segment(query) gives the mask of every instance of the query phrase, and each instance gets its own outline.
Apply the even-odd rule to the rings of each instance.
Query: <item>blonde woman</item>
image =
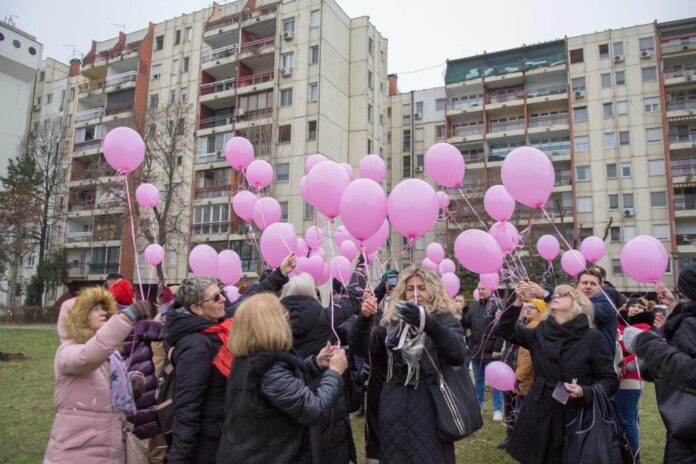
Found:
[[[506,449],[511,456],[522,463],[563,463],[565,426],[577,417],[585,404],[592,401],[592,385],[599,385],[610,396],[616,392],[619,382],[613,367],[613,360],[601,333],[594,328],[594,313],[591,302],[583,293],[568,285],[558,286],[553,294],[549,307],[536,328],[530,328],[519,325],[517,321],[524,302],[531,301],[532,287],[529,283],[519,283],[513,305],[503,312],[497,324],[497,334],[509,341],[530,351],[534,376]],[[564,405],[558,398],[567,400]]]
[[[224,421],[216,463],[242,463],[250,464],[275,462],[290,463],[311,462],[311,449],[309,427],[327,420],[343,387],[342,374],[348,366],[344,350],[328,346],[322,349],[317,356],[303,360],[290,352],[293,345],[292,333],[287,321],[287,313],[275,295],[261,294],[248,298],[236,311],[228,346],[235,359],[227,384]],[[321,374],[321,380],[315,389],[310,389],[304,380],[307,373],[315,375]]]
[[[465,362],[467,353],[464,335],[454,303],[446,294],[440,277],[433,272],[422,268],[411,267],[401,272],[379,324],[375,326],[369,343],[372,364],[386,366],[387,375],[380,398],[379,430],[370,432],[378,433],[380,440],[379,460],[381,464],[434,463],[455,463],[454,443],[439,440],[435,408],[427,383],[434,380],[434,371],[426,352],[441,364],[461,365]],[[374,299],[366,298],[363,304],[362,317],[375,317],[377,305]]]

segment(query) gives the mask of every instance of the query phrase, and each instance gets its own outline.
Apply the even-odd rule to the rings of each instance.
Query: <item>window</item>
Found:
[[[293,93],[293,89],[291,88],[287,88],[285,89],[281,89],[280,92],[280,106],[288,106],[292,105]]]
[[[320,46],[316,45],[310,47],[310,64],[318,64],[319,60],[319,47]]]
[[[422,170],[424,166],[424,154],[418,154],[420,155],[416,155],[416,167],[421,169],[418,170]]]
[[[662,225],[654,224],[652,230],[652,234],[656,239],[661,240],[668,240],[669,238],[669,225],[665,224],[660,224]]]
[[[367,107],[367,119],[369,123],[372,123],[373,121],[373,106],[370,104],[368,104]]]
[[[44,82],[45,78],[45,71],[40,71],[39,76],[39,82]]]
[[[575,151],[585,151],[589,150],[589,140],[588,136],[579,136],[574,138]]]
[[[402,115],[404,120],[409,119],[410,119],[411,107],[410,103],[408,103],[402,105]]]
[[[612,87],[611,78],[611,74],[609,73],[603,73],[600,75],[601,79],[601,88],[604,89],[610,88]]]
[[[311,102],[316,102],[318,99],[318,83],[311,83],[310,85],[309,83],[308,96],[308,101]]]
[[[291,140],[291,125],[287,124],[289,125],[283,125],[278,127],[278,142],[281,143],[289,143]]]
[[[187,27],[185,28],[184,37],[184,42],[190,42],[192,38],[192,27]]]
[[[570,50],[570,63],[572,64],[576,63],[580,63],[584,62],[583,49],[582,48],[578,49]]]
[[[288,18],[290,19],[285,19],[283,22],[283,32],[285,32],[294,33],[295,29],[295,19],[293,18]]]
[[[606,165],[607,179],[614,179],[618,177],[617,174],[617,166],[615,163],[611,163]]]
[[[164,41],[164,36],[162,35],[160,35],[155,38],[156,45],[155,43],[155,51],[158,51],[163,49]]]
[[[392,133],[393,132],[389,131],[387,133],[387,138],[386,142],[389,143],[391,143],[392,139]]]
[[[288,202],[286,201],[279,202],[279,203],[281,210],[281,221],[285,223],[288,219]]]
[[[621,177],[631,177],[631,164],[630,162],[628,163],[621,163]]]
[[[152,72],[152,80],[156,80],[160,79],[161,73],[161,65],[159,64],[155,64],[157,65],[153,65]]]
[[[629,145],[630,142],[629,137],[629,131],[620,131],[619,134],[619,145],[624,146]]]
[[[70,100],[71,102],[74,101],[76,92],[76,88],[75,87],[71,87],[70,90]]]
[[[367,142],[367,153],[372,153],[373,147],[373,143],[372,139],[368,137]]]
[[[654,51],[654,41],[653,37],[647,37],[645,38],[640,38],[639,41],[639,48],[641,52],[644,51]]]
[[[574,121],[578,122],[583,121],[587,121],[588,117],[587,107],[583,106],[585,107],[577,107],[573,108],[573,117]]]
[[[176,59],[172,61],[171,70],[171,74],[174,75],[178,74],[179,72],[179,60]]]
[[[613,117],[613,104],[611,103],[604,103],[603,106],[603,112],[604,118],[608,118]]]
[[[424,139],[424,129],[421,127],[415,129],[414,138],[415,141],[418,142],[422,142]]]
[[[623,207],[626,208],[634,208],[634,194],[632,193],[624,193],[623,196]]]
[[[421,118],[424,113],[424,102],[420,101],[419,102],[415,102],[415,111],[416,113],[421,115]]]
[[[281,64],[282,68],[293,70],[294,58],[294,52],[288,52],[290,53],[285,53],[281,55]]]
[[[652,66],[652,67],[643,68],[641,69],[642,77],[642,81],[643,83],[652,82],[657,80],[657,72],[656,67]]]
[[[445,130],[445,125],[437,125],[436,128],[436,138],[444,138],[445,136],[446,131]]]
[[[313,220],[314,218],[315,213],[314,208],[311,204],[305,202],[304,207],[304,217],[303,215],[304,220]]]
[[[612,274],[618,275],[622,275],[623,273],[623,269],[621,264],[620,259],[612,259],[611,262],[612,270]]]
[[[52,103],[53,97],[53,93],[50,93],[47,95],[46,102],[47,105]]]
[[[620,115],[626,115],[628,112],[628,105],[627,101],[621,101],[617,102],[617,114]]]
[[[624,226],[623,229],[623,240],[627,242],[636,237],[636,230],[635,226]]]
[[[612,46],[614,56],[623,56],[624,54],[624,49],[623,42],[614,42]]]
[[[176,30],[175,33],[174,45],[179,45],[181,41],[181,30]]]
[[[662,140],[662,128],[650,128],[646,129],[646,138],[648,143],[654,143],[661,142]]]
[[[606,149],[611,149],[616,147],[615,134],[614,132],[604,133],[604,145]]]
[[[180,89],[180,102],[185,103],[187,102],[188,93],[188,89],[184,87]]]
[[[169,102],[169,104],[171,104],[175,103],[176,99],[176,89],[170,89]]]
[[[411,144],[410,146],[411,140],[411,133],[410,129],[404,129],[403,132],[402,147],[404,151],[409,150],[410,150]]]
[[[585,77],[581,77],[577,78],[573,78],[571,81],[571,86],[573,91],[578,91],[576,90],[584,91],[586,86]]]
[[[586,181],[590,180],[591,176],[590,166],[576,166],[576,180],[579,181]]]
[[[220,204],[216,205],[210,205],[198,206],[194,208],[193,229],[193,235],[227,233],[229,229],[229,206],[226,204]]]
[[[374,89],[374,79],[373,72],[369,70],[368,71],[368,77],[367,82],[368,80],[368,85],[369,89]]]
[[[374,54],[374,41],[372,38],[368,38],[368,50],[369,54],[373,56]]]
[[[385,122],[385,118],[383,113],[380,113],[379,117],[380,125],[383,126],[384,126]]]
[[[661,176],[665,175],[665,162],[662,160],[648,160],[648,166],[649,176]]]
[[[609,49],[608,44],[601,44],[598,46],[599,52],[599,58],[602,59],[607,59],[609,56]]]
[[[621,240],[621,230],[620,226],[614,226],[610,227],[610,240],[613,242],[620,242]]]
[[[181,117],[183,118],[179,118],[178,121],[176,133],[178,135],[180,135],[184,133],[185,125],[185,118]]]
[[[402,157],[403,168],[402,177],[406,178],[411,177],[411,156],[407,155]]]
[[[310,24],[310,28],[315,28],[319,26],[320,22],[320,11],[318,10],[313,10],[312,12],[311,10]]]
[[[277,163],[275,169],[275,174],[276,174],[275,178],[276,182],[284,182],[289,181],[289,175],[290,167],[289,163]]]
[[[609,194],[608,198],[609,202],[609,209],[612,210],[618,210],[619,208],[619,203],[618,194]]]
[[[447,99],[446,98],[442,98],[440,99],[436,99],[435,101],[436,111],[444,111],[446,108]]]
[[[651,207],[655,208],[656,207],[667,207],[667,193],[664,191],[660,192],[650,192]]]
[[[616,71],[615,74],[615,82],[617,86],[621,85],[625,85],[625,71]]]
[[[189,69],[189,66],[190,60],[188,56],[183,58],[182,68],[182,72],[184,73],[188,73]]]
[[[660,102],[659,97],[647,97],[649,98],[644,98],[644,111],[647,112],[659,112],[660,110]]]
[[[584,197],[577,197],[577,212],[580,213],[584,213],[591,212],[592,210],[592,197],[590,196],[586,196]]]
[[[316,140],[317,136],[317,122],[318,121],[314,120],[312,121],[308,121],[308,140]]]

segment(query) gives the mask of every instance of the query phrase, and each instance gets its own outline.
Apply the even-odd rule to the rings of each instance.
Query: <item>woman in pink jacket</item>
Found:
[[[84,463],[123,464],[125,460],[124,435],[125,414],[134,411],[135,407],[125,365],[116,349],[131,331],[136,320],[149,316],[150,307],[148,302],[136,302],[117,315],[115,300],[104,288],[96,287],[83,290],[76,299],[66,301],[61,308],[57,330],[62,342],[57,351],[54,364],[55,385],[54,402],[57,411],[51,432],[43,464]]]

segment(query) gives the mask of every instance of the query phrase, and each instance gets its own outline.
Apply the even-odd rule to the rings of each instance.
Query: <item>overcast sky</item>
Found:
[[[404,91],[443,85],[444,60],[474,55],[485,51],[492,52],[543,41],[658,21],[666,21],[696,16],[696,0],[480,0],[336,0],[350,17],[367,15],[380,32],[389,40],[389,73],[399,73],[399,89]],[[156,23],[210,6],[212,2],[200,0],[1,0],[0,17],[14,16],[16,26],[35,36],[44,46],[43,56],[66,62],[72,50],[62,45],[74,45],[79,52],[87,53],[92,39],[103,40],[117,36],[122,24],[128,32],[146,27],[149,21]]]

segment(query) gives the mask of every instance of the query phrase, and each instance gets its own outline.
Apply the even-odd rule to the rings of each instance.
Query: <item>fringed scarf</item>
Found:
[[[221,346],[212,363],[226,378],[229,377],[233,357],[228,348],[228,340],[231,326],[233,322],[233,318],[229,318],[222,322],[204,329],[202,333],[211,334],[216,334],[221,341]]]
[[[404,382],[404,386],[413,386],[417,389],[420,372],[420,362],[423,358],[425,333],[424,334],[425,310],[419,306],[421,313],[420,322],[420,328],[406,323],[402,320],[394,321],[387,326],[386,344],[388,357],[387,376],[387,380],[391,379],[393,375],[393,369],[394,357],[397,353],[401,353],[401,358],[406,365],[407,369],[406,378]]]

